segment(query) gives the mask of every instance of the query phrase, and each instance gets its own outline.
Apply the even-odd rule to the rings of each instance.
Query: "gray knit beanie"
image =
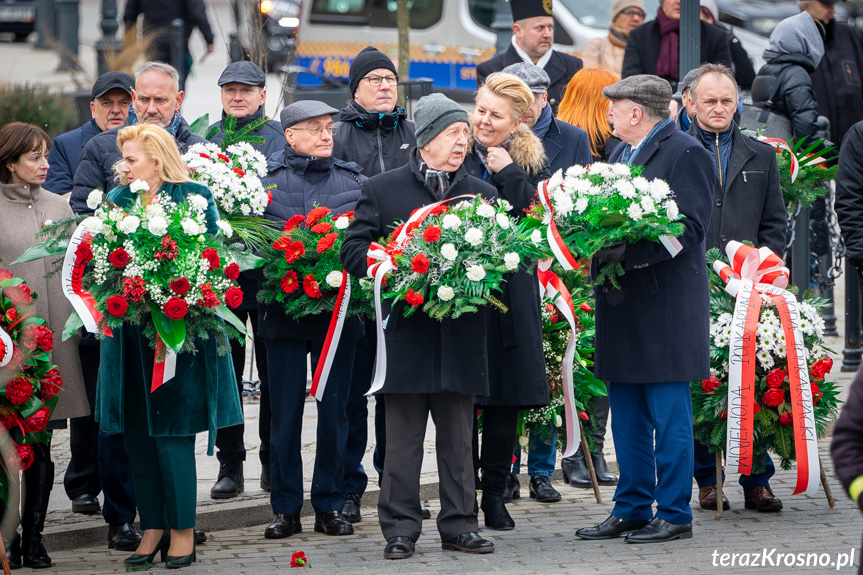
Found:
[[[468,112],[457,103],[440,93],[433,93],[418,100],[414,107],[415,135],[418,147],[422,148],[449,126],[456,122],[463,122],[470,123]]]

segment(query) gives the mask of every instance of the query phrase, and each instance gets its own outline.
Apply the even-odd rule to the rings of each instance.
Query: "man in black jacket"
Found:
[[[698,68],[690,89],[695,105],[695,119],[688,133],[701,142],[711,156],[716,176],[713,195],[714,203],[706,240],[707,249],[715,247],[723,251],[730,240],[750,241],[757,247],[765,246],[778,255],[784,252],[786,236],[786,214],[774,147],[742,134],[733,120],[738,100],[738,89],[733,73],[726,66],[706,64]],[[764,452],[765,473],[741,475],[739,481],[745,495],[745,508],[761,511],[780,511],[783,503],[770,490],[769,480],[776,470],[769,453]],[[695,475],[699,488],[699,503],[703,509],[717,509],[717,483],[715,458],[704,445],[695,442]],[[729,504],[723,494],[723,508],[728,510]]]
[[[191,145],[197,143],[207,143],[204,139],[192,133],[187,122],[178,114],[185,94],[179,90],[179,74],[173,67],[160,62],[147,62],[136,70],[135,87],[132,91],[132,103],[126,126],[142,122],[161,126],[170,132],[176,141],[181,154]],[[106,193],[116,186],[114,166],[123,156],[117,146],[118,127],[96,135],[85,146],[73,181],[74,186],[70,200],[71,208],[77,213],[92,213],[95,208],[87,205],[88,194],[96,188]]]
[[[582,60],[574,56],[555,51],[552,46],[554,34],[554,20],[552,14],[552,2],[545,0],[512,0],[510,4],[514,22],[512,26],[513,34],[510,47],[503,53],[477,66],[477,88],[482,85],[489,74],[503,70],[507,66],[520,62],[535,64],[545,69],[551,81],[548,91],[548,101],[555,115],[569,80],[583,65]]]
[[[847,132],[840,151],[836,183],[837,187],[835,207],[838,221],[846,247],[846,261],[860,272],[863,268],[863,122],[858,122]]]

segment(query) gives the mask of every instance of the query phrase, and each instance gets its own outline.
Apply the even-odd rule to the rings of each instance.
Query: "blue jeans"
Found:
[[[556,429],[553,425],[549,425],[549,437],[545,439],[541,437],[540,426],[533,426],[529,434],[528,469],[528,473],[531,477],[538,476],[552,477],[556,464],[556,448],[557,436]],[[516,474],[520,473],[522,449],[518,446],[515,451],[516,460],[513,465],[512,472]]]

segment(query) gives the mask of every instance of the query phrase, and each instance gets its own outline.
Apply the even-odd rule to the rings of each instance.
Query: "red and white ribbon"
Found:
[[[0,367],[4,367],[10,362],[13,355],[13,343],[8,333],[0,327]]]
[[[799,173],[800,166],[796,156],[787,142],[779,138],[760,138],[760,141],[767,143],[779,150],[788,152],[791,158],[791,175],[790,180],[792,184],[795,181]]]
[[[176,374],[176,370],[177,354],[166,346],[157,334],[153,373],[150,393],[154,392],[162,385],[173,378]]]
[[[99,333],[98,323],[102,320],[102,313],[98,311],[95,300],[91,294],[83,288],[82,281],[86,266],[86,262],[78,262],[76,256],[77,248],[81,243],[92,243],[93,237],[83,226],[78,226],[69,241],[64,259],[61,278],[63,293],[72,304],[74,309],[82,321],[85,328],[89,333]],[[104,335],[111,336],[110,328],[106,325]]]
[[[549,246],[558,262],[565,270],[569,271],[581,268],[573,255],[562,238],[557,228],[554,218],[554,209],[548,188],[549,179],[542,181],[537,189],[541,204],[548,213],[549,222],[546,228],[546,238]]]
[[[327,334],[313,378],[310,394],[318,400],[322,401],[328,379],[338,348],[349,306],[351,290],[350,277],[346,271],[342,269],[342,279]]]
[[[729,369],[726,456],[729,469],[744,474],[751,474],[754,440],[754,416],[755,368],[756,364],[755,345],[762,294],[775,302],[785,337],[795,444],[798,467],[797,481],[794,493],[814,494],[820,484],[820,468],[809,371],[806,363],[804,342],[799,323],[800,313],[798,303],[793,294],[784,289],[788,284],[789,273],[782,260],[765,247],[758,249],[731,240],[726,248],[731,267],[718,260],[713,267],[726,283],[726,291],[737,298],[734,309],[729,347]]]
[[[569,291],[559,276],[550,270],[552,261],[549,259],[538,262],[537,273],[541,295],[552,299],[555,306],[566,319],[571,329],[563,358],[561,370],[564,399],[564,417],[566,428],[566,450],[562,457],[568,457],[574,454],[580,444],[580,423],[575,405],[573,372],[575,347],[577,342],[577,323],[573,300]]]

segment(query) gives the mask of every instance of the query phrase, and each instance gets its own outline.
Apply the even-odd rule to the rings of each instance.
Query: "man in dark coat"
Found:
[[[846,247],[846,261],[859,271],[863,269],[863,122],[858,122],[847,132],[840,151],[836,183],[837,187],[835,207],[838,221]]]
[[[353,101],[341,110],[335,139],[334,157],[358,163],[364,176],[371,177],[407,164],[411,149],[415,146],[414,123],[408,120],[404,109],[396,104],[398,75],[392,60],[374,47],[368,46],[353,59],[349,72],[349,87],[353,96]],[[345,456],[345,507],[343,511],[346,518],[353,523],[361,521],[361,498],[367,487],[368,477],[361,463],[368,441],[368,399],[366,395],[371,385],[377,341],[374,321],[366,320],[364,334],[357,343],[352,384],[347,410],[350,427]],[[384,466],[386,443],[385,409],[383,396],[376,396],[375,401],[375,445],[373,463],[380,478]],[[430,517],[430,512],[424,508],[424,517]]]
[[[386,395],[387,452],[378,507],[381,529],[387,541],[383,557],[390,559],[409,558],[422,531],[419,486],[425,430],[430,412],[435,424],[441,503],[437,521],[443,549],[474,553],[492,553],[495,545],[479,536],[471,449],[475,397],[489,394],[485,309],[453,319],[435,320],[420,312],[408,318],[403,317],[403,302],[397,302],[389,314],[385,329],[388,363],[381,393]],[[464,194],[479,194],[491,200],[497,197],[494,187],[466,174],[463,165],[470,128],[467,112],[456,103],[437,93],[421,98],[415,106],[416,142],[408,164],[366,180],[341,252],[341,258],[347,272],[361,278],[367,274],[367,253],[371,243],[391,234],[397,220],[406,221],[416,208]]]
[[[738,100],[738,89],[733,73],[726,66],[706,64],[699,67],[691,86],[692,97],[695,102],[696,117],[688,133],[701,142],[710,155],[716,175],[713,195],[714,203],[706,240],[707,249],[718,247],[724,256],[728,240],[749,241],[758,248],[764,246],[780,256],[784,251],[786,236],[786,211],[781,189],[775,149],[769,145],[743,135],[733,120]],[[774,495],[768,483],[776,469],[769,454],[764,452],[766,472],[760,474],[740,475],[739,482],[745,494],[745,508],[761,511],[780,511],[783,503]],[[717,509],[717,482],[715,458],[704,445],[695,442],[695,478],[699,486],[699,503],[703,509]],[[729,505],[723,494],[723,508],[728,509]]]
[[[303,465],[300,454],[303,411],[306,396],[307,356],[311,351],[313,370],[319,360],[326,336],[331,314],[316,314],[297,319],[289,318],[279,304],[261,304],[259,311],[260,336],[266,343],[271,408],[270,499],[275,517],[263,534],[269,539],[285,538],[301,531],[300,514],[303,504]],[[268,205],[265,214],[268,219],[284,222],[294,216],[307,214],[316,207],[327,207],[335,214],[352,210],[360,194],[360,185],[364,181],[357,166],[332,157],[334,127],[331,116],[338,111],[323,103],[305,100],[288,105],[280,114],[286,141],[283,151],[271,157],[264,184],[275,184],[272,203]],[[314,531],[334,536],[350,535],[354,532],[351,524],[343,517],[344,495],[342,489],[344,454],[348,425],[346,411],[356,339],[361,328],[356,318],[347,318],[331,368],[323,398],[316,402],[318,417],[314,471],[310,498],[315,512]]]
[[[237,118],[237,130],[263,118],[263,107],[266,97],[266,77],[262,69],[250,61],[240,61],[229,64],[218,79],[223,110],[221,119],[209,127],[219,129],[209,141],[221,146],[225,136],[223,129],[225,118],[229,114]],[[254,334],[255,358],[260,384],[260,401],[259,432],[261,443],[259,454],[262,466],[261,485],[265,491],[269,490],[269,447],[270,409],[266,362],[266,347],[257,333],[258,320],[256,294],[259,286],[250,272],[240,272],[239,285],[243,291],[243,301],[234,311],[244,325],[249,319]],[[217,455],[220,465],[217,481],[211,490],[211,497],[215,499],[233,498],[244,491],[243,462],[246,456],[244,441],[244,424],[218,429],[216,439]],[[253,131],[251,135],[264,138],[264,142],[249,144],[266,157],[284,151],[285,145],[284,131],[279,122],[270,120]],[[245,341],[231,340],[231,350],[241,401],[243,392],[243,373],[245,365],[246,349]]]
[[[679,79],[679,38],[680,0],[662,0],[656,18],[638,27],[630,33],[625,52],[622,71],[622,78],[640,74],[657,75],[669,81],[675,90]],[[713,25],[700,20],[700,63],[715,63],[730,66],[732,62],[728,40],[724,31]]]
[[[550,80],[548,100],[555,115],[568,83],[574,74],[582,68],[583,64],[580,58],[555,51],[553,47],[554,21],[552,14],[552,2],[547,0],[512,0],[510,4],[513,18],[511,45],[506,51],[476,66],[477,87],[481,86],[489,74],[503,70],[507,66],[520,62],[525,62],[538,65],[548,73]]]
[[[644,166],[643,178],[665,180],[683,217],[684,233],[677,238],[682,248],[675,254],[660,243],[644,240],[600,250],[592,263],[592,271],[606,262],[620,262],[626,273],[619,278],[620,290],[608,284],[597,287],[595,376],[608,383],[613,435],[620,469],[615,506],[609,518],[598,526],[580,529],[575,534],[584,539],[611,539],[627,533],[627,543],[652,543],[692,537],[692,515],[689,503],[692,493],[693,437],[690,381],[709,377],[709,309],[705,241],[710,215],[715,176],[708,153],[700,143],[674,126],[667,110],[672,92],[668,82],[655,76],[632,76],[604,89],[602,94],[612,101],[615,134],[622,140],[610,160]]]
[[[108,72],[97,79],[91,91],[90,108],[92,119],[78,128],[54,138],[52,147],[48,154],[49,170],[43,189],[62,195],[72,191],[74,175],[80,161],[82,149],[93,136],[107,130],[123,126],[127,118],[131,101],[131,92],[134,80],[130,75],[120,72]]]
[[[178,114],[185,94],[179,90],[179,77],[175,68],[160,62],[147,62],[136,70],[135,87],[132,91],[132,104],[125,126],[141,122],[150,123],[163,127],[173,135],[181,154],[191,145],[197,143],[207,143],[204,139],[192,133],[187,122]],[[96,209],[87,205],[88,194],[96,188],[106,193],[116,186],[114,166],[123,156],[117,146],[118,127],[96,135],[85,146],[73,181],[74,185],[70,199],[71,208],[77,213],[91,213]]]

